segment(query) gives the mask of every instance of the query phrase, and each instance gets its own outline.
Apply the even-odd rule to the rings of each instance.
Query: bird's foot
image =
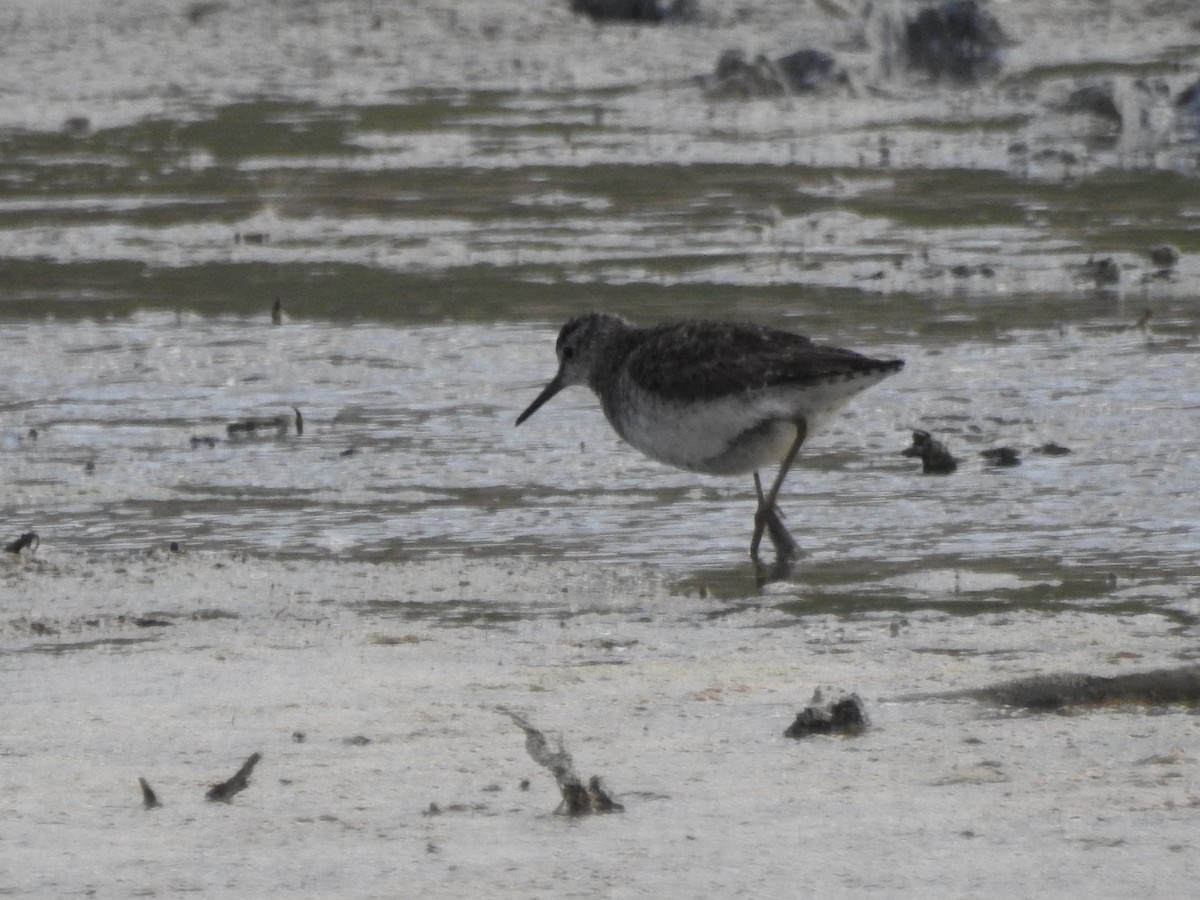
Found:
[[[800,556],[800,548],[783,523],[781,514],[777,507],[771,507],[765,518],[765,526],[776,552],[777,561],[793,561]]]
[[[750,555],[756,566],[761,565],[758,551],[764,533],[770,538],[775,550],[775,563],[772,571],[775,577],[784,577],[800,554],[800,548],[782,522],[782,515],[776,506],[762,506],[756,511],[754,535],[752,539]]]

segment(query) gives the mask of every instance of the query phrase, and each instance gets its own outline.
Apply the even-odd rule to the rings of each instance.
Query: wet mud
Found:
[[[235,894],[444,897],[793,894],[799,858],[814,895],[1185,895],[1195,883],[1197,582],[1196,428],[1200,42],[1194,3],[702,2],[673,21],[612,22],[558,3],[127,2],[13,0],[3,6],[0,214],[0,517],[11,552],[0,554],[5,893],[13,896]],[[750,321],[908,361],[904,373],[858,400],[800,455],[780,504],[802,556],[785,579],[758,579],[746,555],[753,486],[666,470],[618,442],[589,398],[567,394],[532,436],[511,423],[544,376],[559,323],[590,308],[646,323],[692,317]],[[498,705],[566,734],[571,754],[608,776],[624,815],[553,815],[556,806],[593,811],[604,783],[547,777]],[[816,683],[852,686],[871,719],[861,734],[783,738]],[[271,762],[232,803],[205,803],[202,793],[253,746]],[[905,452],[914,433],[928,434],[958,460],[954,474],[929,478]],[[129,793],[140,773],[162,806],[145,815]],[[975,30],[965,58],[939,55],[965,26]],[[677,6],[636,3],[651,19]]]

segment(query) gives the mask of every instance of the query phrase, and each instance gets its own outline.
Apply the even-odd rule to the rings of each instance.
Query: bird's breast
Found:
[[[719,475],[742,474],[779,462],[789,449],[796,436],[795,417],[786,404],[773,403],[760,392],[749,392],[702,400],[683,400],[667,399],[631,388],[619,404],[604,403],[605,412],[614,428],[625,440],[651,458],[684,470]]]

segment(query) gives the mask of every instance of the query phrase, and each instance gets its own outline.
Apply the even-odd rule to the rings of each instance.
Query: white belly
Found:
[[[847,400],[885,377],[881,374],[832,381],[806,387],[776,386],[706,400],[686,401],[666,400],[625,383],[618,409],[605,406],[605,413],[618,433],[647,456],[682,469],[709,474],[728,475],[746,473],[779,463],[795,441],[797,420],[806,422],[807,437],[812,437]]]

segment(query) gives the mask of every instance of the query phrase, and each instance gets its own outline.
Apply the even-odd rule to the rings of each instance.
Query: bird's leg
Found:
[[[755,487],[759,505],[755,517],[755,531],[751,549],[751,557],[755,564],[759,562],[757,551],[764,531],[769,535],[776,550],[777,557],[781,560],[792,560],[799,552],[799,548],[783,523],[781,513],[777,506],[766,506],[760,479],[756,471],[754,477]]]
[[[753,473],[753,478],[758,504],[755,515],[755,525],[750,550],[751,559],[757,564],[759,561],[758,550],[766,523],[766,511],[764,507],[764,496],[759,474],[756,469]]]
[[[781,463],[779,470],[769,491],[764,495],[758,473],[753,473],[758,504],[755,516],[755,524],[750,553],[752,560],[758,563],[758,550],[764,530],[768,533],[775,548],[777,557],[782,561],[795,558],[799,551],[799,547],[783,524],[776,502],[784,480],[802,445],[807,436],[807,425],[804,419],[796,421],[797,435]]]
[[[764,501],[767,507],[774,508],[779,493],[785,478],[807,436],[807,424],[803,418],[796,421],[797,435],[787,453],[782,461],[778,472],[770,490],[767,494]]]

